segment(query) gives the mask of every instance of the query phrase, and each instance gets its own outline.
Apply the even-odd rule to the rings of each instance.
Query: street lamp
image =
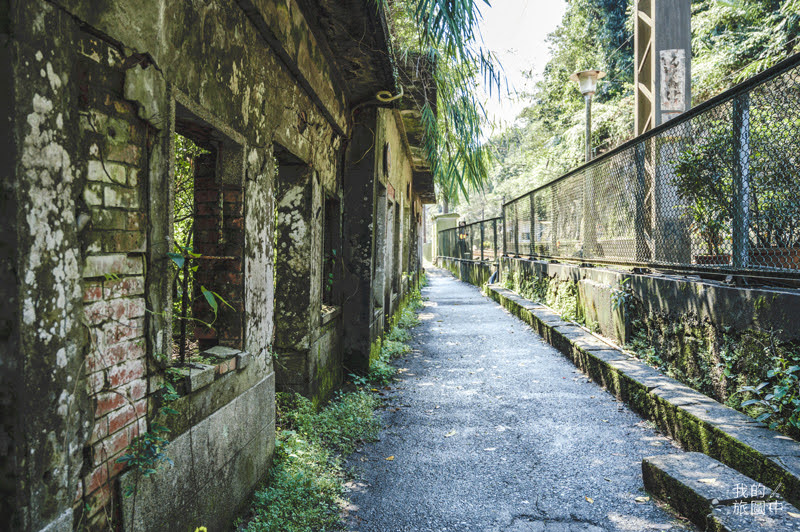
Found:
[[[587,164],[591,159],[591,103],[592,97],[596,91],[597,81],[607,74],[602,71],[593,69],[574,73],[570,76],[570,80],[578,82],[580,91],[584,97],[586,105],[586,122],[585,161]]]

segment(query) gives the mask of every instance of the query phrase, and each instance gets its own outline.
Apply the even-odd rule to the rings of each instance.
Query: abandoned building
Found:
[[[2,294],[0,463],[2,467],[2,520],[12,530],[184,530],[201,524],[215,531],[226,527],[265,476],[274,447],[274,391],[294,390],[323,401],[348,374],[369,368],[370,349],[421,270],[421,205],[435,201],[430,164],[423,155],[416,100],[436,101],[426,81],[431,65],[393,62],[384,15],[369,0],[220,0],[215,2],[146,0],[0,0],[0,84],[2,172]],[[169,428],[168,464],[149,477],[124,460],[136,435],[162,436]]]

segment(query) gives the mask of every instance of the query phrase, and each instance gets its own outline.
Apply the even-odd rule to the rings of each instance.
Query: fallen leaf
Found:
[[[610,482],[611,482],[611,479],[610,479],[606,477],[604,477],[604,480]]]
[[[589,497],[585,497],[585,500],[588,502],[593,504],[594,503],[593,499]]]
[[[384,459],[388,461],[393,461],[394,459],[394,455],[393,455],[391,456],[390,456],[386,458]]]
[[[451,437],[457,434],[458,433],[454,430],[449,432],[444,436],[447,438]]]
[[[793,512],[787,512],[787,514],[791,517],[796,518],[800,518],[800,514]]]
[[[704,479],[699,479],[697,480],[701,483],[708,484],[712,484],[716,483],[716,478],[702,478]]]
[[[635,501],[639,503],[645,503],[650,501],[650,497],[640,496],[635,498]]]
[[[375,388],[372,388],[371,391],[374,392],[378,392],[379,390]]]
[[[484,451],[492,451],[496,450],[496,447],[492,447],[488,448],[485,448]]]

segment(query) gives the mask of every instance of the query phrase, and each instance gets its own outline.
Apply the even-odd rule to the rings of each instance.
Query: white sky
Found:
[[[502,64],[509,86],[519,92],[532,89],[530,82],[524,79],[522,72],[533,69],[534,80],[538,80],[549,58],[549,50],[545,40],[548,34],[555,30],[562,19],[566,6],[566,0],[491,0],[491,7],[482,6],[483,19],[481,29],[485,47],[494,52]],[[498,101],[495,92],[486,104],[490,116],[502,127],[511,123],[527,103],[514,96],[508,96],[503,92],[502,101]]]

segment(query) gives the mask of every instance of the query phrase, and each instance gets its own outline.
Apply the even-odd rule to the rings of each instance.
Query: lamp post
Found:
[[[593,69],[574,73],[570,76],[570,80],[578,82],[580,91],[584,97],[586,105],[586,121],[585,160],[586,164],[592,160],[591,152],[591,103],[592,97],[596,91],[597,81],[607,74],[602,71]]]

